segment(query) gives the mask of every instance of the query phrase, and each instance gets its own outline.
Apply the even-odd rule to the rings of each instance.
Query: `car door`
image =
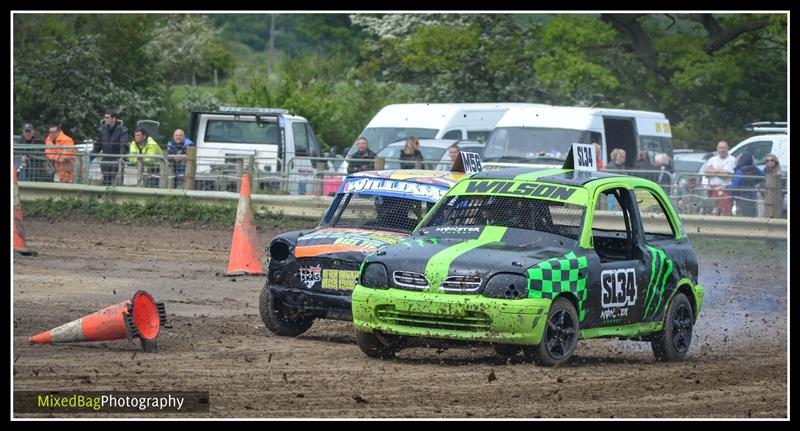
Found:
[[[610,200],[614,204],[608,204],[599,211],[595,211],[592,221],[592,236],[593,252],[599,259],[599,274],[589,278],[587,318],[581,327],[597,327],[620,326],[639,322],[643,312],[643,294],[649,278],[645,248],[632,192],[627,189],[619,187],[612,187],[598,190],[598,196],[605,196],[604,202]]]
[[[676,286],[682,268],[686,268],[688,262],[695,261],[693,248],[686,237],[677,240],[677,221],[664,209],[668,202],[664,201],[665,197],[652,188],[643,186],[638,186],[633,191],[637,212],[641,225],[641,230],[644,241],[645,257],[647,263],[648,285],[642,285],[643,300],[641,303],[642,307],[638,320],[643,322],[662,321],[667,306],[667,302]]]

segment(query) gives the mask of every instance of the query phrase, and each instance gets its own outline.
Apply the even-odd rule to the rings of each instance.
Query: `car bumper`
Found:
[[[453,340],[531,345],[540,344],[551,299],[531,298],[511,300],[489,298],[477,295],[435,294],[397,289],[373,289],[357,285],[352,295],[353,322],[357,330],[364,332],[378,331],[383,333],[403,336]]]
[[[703,286],[697,283],[692,288],[695,300],[695,308],[694,313],[695,321],[699,314],[701,309],[704,297],[704,290]]]
[[[351,298],[349,294],[330,294],[325,292],[300,290],[277,285],[270,285],[269,289],[272,296],[288,307],[324,318],[338,320],[352,320],[351,307]]]

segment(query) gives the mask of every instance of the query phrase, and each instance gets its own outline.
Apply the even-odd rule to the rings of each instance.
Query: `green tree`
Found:
[[[37,125],[58,122],[75,138],[96,138],[96,131],[104,109],[116,109],[129,126],[141,119],[156,119],[163,114],[168,103],[163,76],[156,60],[146,47],[152,36],[152,16],[139,14],[14,14],[14,118],[15,128],[21,127],[23,121],[30,121]]]
[[[206,62],[206,53],[216,36],[216,31],[206,16],[189,14],[175,14],[159,18],[160,23],[154,31],[152,39],[147,46],[159,60],[161,66],[167,74],[168,79],[174,82],[179,78],[183,78],[195,85],[198,73]]]

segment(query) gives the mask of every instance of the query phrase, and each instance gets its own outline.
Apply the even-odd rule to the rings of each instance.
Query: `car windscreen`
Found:
[[[365,137],[368,141],[368,146],[370,150],[377,152],[394,142],[400,141],[412,136],[421,139],[435,139],[438,129],[415,128],[382,128],[367,128],[363,131],[361,136]],[[355,146],[353,146],[348,154],[348,156],[355,152]]]
[[[568,203],[541,199],[518,197],[483,195],[448,196],[429,218],[424,227],[441,226],[476,226],[487,225],[527,230],[558,235],[575,240],[579,238],[584,211],[584,207]]]
[[[370,194],[347,193],[337,196],[338,205],[327,226],[332,227],[364,228],[396,231],[410,233],[429,210],[433,207],[433,203],[408,198],[392,197]]]
[[[273,122],[266,122],[258,123],[254,121],[218,120],[208,120],[205,131],[204,142],[225,143],[256,144],[270,144],[277,145],[280,141],[279,135],[280,131],[277,123]]]
[[[483,161],[520,161],[551,160],[565,160],[568,153],[573,143],[591,144],[591,135],[589,131],[566,129],[525,127],[508,127],[495,129],[484,149],[483,156]]]

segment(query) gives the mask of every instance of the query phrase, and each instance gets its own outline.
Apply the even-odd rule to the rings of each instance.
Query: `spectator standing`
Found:
[[[667,194],[670,194],[671,184],[671,168],[669,156],[665,153],[660,153],[655,156],[655,170],[660,172],[654,176],[654,182],[658,183]]]
[[[764,169],[764,175],[780,175],[782,174],[779,160],[776,155],[772,153],[768,153],[765,158],[766,165]]]
[[[648,150],[644,149],[639,152],[639,156],[634,165],[634,170],[638,170],[649,171],[644,173],[638,174],[639,177],[653,181],[656,181],[658,175],[652,171],[656,171],[657,167],[652,163],[651,163]]]
[[[736,160],[728,153],[729,149],[727,142],[723,140],[718,142],[717,149],[717,154],[708,159],[703,169],[704,173],[710,176],[709,181],[709,196],[716,201],[716,207],[714,211],[715,215],[731,215],[731,196],[730,192],[727,188],[731,182],[731,178],[719,176],[722,175],[732,175],[736,167]]]
[[[758,193],[754,188],[763,182],[764,173],[754,163],[754,159],[752,155],[749,151],[744,151],[739,157],[736,165],[736,169],[730,184],[730,187],[736,200],[737,215],[751,217],[757,216],[757,205]]]
[[[101,150],[104,155],[122,155],[127,154],[131,138],[127,129],[118,118],[118,114],[115,111],[107,110],[104,115],[103,124],[99,130],[98,138],[93,148],[91,160],[98,156],[97,155]],[[123,162],[123,157],[103,157],[101,160],[101,170],[103,174],[103,184],[107,186],[111,185],[121,169]]]
[[[623,149],[617,148],[614,148],[610,154],[611,160],[606,166],[606,170],[620,171],[625,169],[626,153]],[[613,195],[608,194],[608,199],[607,208],[610,212],[615,209],[616,201]]]
[[[422,162],[424,159],[422,154],[419,149],[420,144],[418,138],[411,136],[406,141],[405,146],[399,157],[400,160],[406,160],[410,161],[405,163],[401,162],[400,165],[400,169],[413,169],[417,168],[416,163],[417,161]]]
[[[625,170],[626,154],[625,150],[618,148],[612,150],[610,156],[611,160],[606,166],[606,170]]]
[[[176,188],[183,183],[183,179],[185,172],[185,163],[187,147],[195,145],[190,139],[185,137],[185,132],[181,129],[176,129],[173,134],[173,140],[167,143],[167,154],[175,157],[171,158],[171,162],[174,168]]]
[[[57,146],[66,148],[60,148],[50,147],[45,150],[46,157],[50,160],[53,165],[55,171],[53,179],[54,182],[71,183],[74,181],[74,173],[75,155],[76,153],[74,140],[63,132],[59,125],[52,125],[49,129],[48,137],[45,144],[49,146]]]
[[[710,210],[709,204],[710,202],[701,187],[698,187],[698,178],[695,176],[688,176],[680,191],[677,202],[677,209],[679,213],[694,214],[704,214]]]
[[[601,145],[596,142],[592,142],[595,149],[595,160],[598,172],[599,171],[603,171],[607,168],[606,167],[602,159],[602,149]]]
[[[450,170],[452,172],[458,172],[465,173],[465,170],[463,160],[460,154],[460,147],[455,143],[448,147],[448,155],[453,163]]]
[[[137,128],[134,133],[134,139],[130,143],[129,153],[132,155],[136,154],[149,155],[163,155],[162,150],[153,138],[149,136],[148,132],[143,128]],[[158,187],[158,181],[159,166],[156,158],[150,157],[145,157],[143,161],[144,166],[144,170],[147,174],[146,187]],[[139,157],[129,157],[128,162],[134,166],[138,165]]]
[[[35,149],[24,149],[17,152],[20,156],[18,169],[20,172],[18,179],[24,181],[33,181],[48,182],[52,181],[52,172],[50,164],[45,155],[45,151],[39,147]],[[44,140],[38,135],[31,123],[26,123],[23,127],[23,131],[20,143],[27,145],[44,145]]]
[[[348,165],[348,172],[350,174],[374,169],[374,159],[377,154],[370,150],[368,146],[368,140],[364,137],[359,137],[356,142],[357,151],[351,158]]]
[[[782,173],[779,160],[776,155],[772,153],[768,153],[765,157],[765,165],[764,172],[765,176],[778,176],[778,187],[781,191],[785,188],[784,179],[781,179]],[[759,216],[765,216],[765,202],[763,199],[759,204]],[[769,192],[765,192],[765,201],[769,196]],[[784,204],[783,212],[785,213],[786,209]]]

